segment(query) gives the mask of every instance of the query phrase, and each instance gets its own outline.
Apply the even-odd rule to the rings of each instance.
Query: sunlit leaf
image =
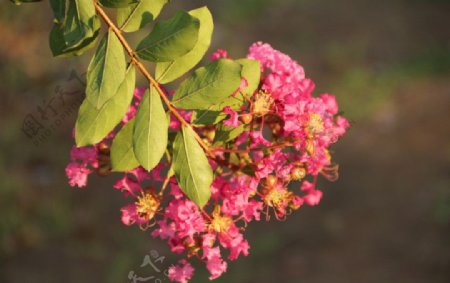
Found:
[[[186,54],[172,61],[157,63],[156,66],[155,76],[158,82],[164,84],[172,81],[180,77],[194,67],[202,58],[208,49],[210,45],[213,28],[213,21],[211,13],[206,6],[190,11],[189,14],[199,20],[200,24],[198,40],[193,49]]]
[[[213,173],[206,156],[203,150],[195,138],[192,128],[182,127],[182,128],[175,138],[173,146],[173,170],[174,168],[176,178],[181,189],[188,197],[191,200],[201,208],[208,202],[211,194],[210,187],[213,180]]]
[[[99,142],[112,131],[123,118],[127,111],[133,97],[135,82],[135,70],[133,65],[130,65],[125,77],[114,96],[109,100],[99,109],[95,108],[86,98],[80,108],[75,128],[77,133],[75,135],[77,146],[83,146],[95,144]]]
[[[199,20],[183,11],[179,11],[175,16],[168,20],[157,22],[151,33],[140,42],[137,47],[137,54],[142,59],[154,62],[164,62],[173,60],[187,53],[193,49],[197,41],[199,28],[200,25]]]
[[[137,3],[130,5],[124,8],[119,8],[117,11],[117,19],[118,25],[122,31],[127,32],[134,32],[142,28],[148,24],[152,21],[157,17],[168,0],[142,0]]]
[[[159,163],[166,149],[168,140],[168,120],[160,98],[157,92],[152,85],[149,90],[146,91],[138,109],[133,135],[133,140],[135,156],[143,167],[150,171]]]
[[[108,32],[100,42],[95,54],[88,67],[87,74],[87,81],[86,96],[93,106],[99,109],[115,94],[125,75],[126,61],[122,45],[116,35],[112,32]]]
[[[231,60],[225,59],[215,61],[204,67],[197,69],[192,76],[185,80],[179,87],[173,97],[173,104],[177,107],[185,109],[207,109],[212,105],[216,104],[226,98],[231,96],[239,88],[241,80],[241,65]]]
[[[140,165],[134,154],[133,147],[132,138],[135,119],[132,119],[121,129],[115,137],[112,144],[110,153],[111,159],[112,170],[120,172],[132,170]]]

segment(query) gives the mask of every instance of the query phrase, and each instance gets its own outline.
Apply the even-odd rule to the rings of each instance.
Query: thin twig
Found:
[[[110,29],[110,30],[114,32],[130,57],[132,62],[139,70],[142,74],[150,83],[157,91],[159,95],[167,107],[170,112],[179,120],[181,124],[192,129],[194,133],[196,139],[200,145],[210,157],[214,158],[216,156],[210,150],[199,135],[194,131],[190,123],[187,122],[173,105],[163,91],[156,80],[153,78],[137,57],[135,52],[130,46],[127,41],[123,36],[120,30],[112,21],[99,4],[95,1],[95,7],[98,14],[103,19]]]

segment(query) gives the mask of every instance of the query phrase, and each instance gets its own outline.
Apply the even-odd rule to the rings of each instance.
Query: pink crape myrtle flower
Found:
[[[332,161],[330,147],[344,135],[350,125],[347,119],[339,114],[339,108],[335,97],[327,93],[314,95],[315,84],[306,74],[304,68],[296,61],[266,43],[258,42],[250,46],[247,58],[260,61],[260,79],[255,90],[244,93],[252,78],[241,77],[241,86],[228,97],[246,96],[243,105],[221,105],[220,110],[214,110],[222,117],[221,124],[193,125],[193,129],[211,150],[213,154],[207,156],[212,169],[215,173],[210,189],[211,197],[204,207],[197,206],[182,190],[177,178],[172,175],[170,154],[162,158],[160,163],[149,172],[140,166],[123,173],[113,186],[126,199],[126,203],[120,210],[122,223],[127,226],[136,225],[142,230],[150,230],[148,235],[165,241],[172,252],[180,257],[178,263],[167,270],[170,281],[185,283],[192,279],[194,269],[189,261],[196,259],[201,261],[209,272],[211,280],[218,278],[228,269],[228,261],[233,261],[250,254],[251,246],[245,235],[246,226],[253,221],[285,220],[291,213],[303,207],[318,205],[324,196],[323,192],[316,187],[318,178],[322,176],[329,180],[335,180],[338,175],[338,166]],[[110,155],[110,146],[118,130],[134,118],[146,88],[136,88],[132,102],[120,125],[99,143],[90,147],[72,148],[70,159],[66,172],[70,186],[86,187],[89,174],[107,175],[111,172]],[[227,125],[236,135],[224,144],[216,144],[217,125]],[[169,136],[181,130],[182,124],[179,117],[170,114]],[[188,123],[191,119],[194,111],[178,109],[178,114]],[[211,61],[229,57],[225,50],[220,49],[211,55]],[[167,91],[161,86],[163,92],[170,98],[175,91]]]
[[[226,50],[222,49],[218,49],[210,56],[210,60],[217,60],[223,58],[227,58],[228,56],[228,54]]]
[[[88,175],[92,173],[92,171],[88,169],[85,165],[79,164],[75,162],[71,162],[66,168],[66,174],[69,180],[69,184],[73,187],[76,186],[80,188],[86,186],[87,182]]]
[[[240,123],[238,119],[238,115],[237,112],[232,109],[232,108],[228,106],[223,109],[223,113],[228,114],[229,116],[223,123],[224,125],[233,127],[237,127],[241,124]]]
[[[175,282],[183,283],[187,283],[192,277],[194,272],[194,268],[192,267],[190,263],[185,260],[180,260],[178,265],[174,265],[170,267],[169,266],[168,273],[169,279]]]

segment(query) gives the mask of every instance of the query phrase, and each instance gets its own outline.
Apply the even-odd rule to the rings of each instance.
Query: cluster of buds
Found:
[[[261,68],[261,77],[258,88],[251,96],[245,97],[246,103],[238,109],[227,107],[223,108],[224,119],[220,122],[231,129],[232,137],[220,145],[215,145],[214,140],[219,131],[216,126],[195,127],[196,132],[211,148],[213,155],[208,158],[215,173],[211,189],[212,196],[206,206],[200,209],[181,190],[170,169],[170,160],[164,159],[150,173],[140,167],[125,173],[113,186],[123,192],[125,197],[131,198],[131,202],[121,209],[123,223],[127,225],[137,224],[141,229],[151,229],[151,235],[166,241],[173,252],[186,255],[178,265],[171,266],[169,276],[173,281],[186,282],[192,277],[194,270],[187,259],[196,258],[204,262],[213,280],[227,270],[226,255],[229,260],[235,260],[242,255],[248,255],[250,246],[243,234],[249,222],[261,220],[263,215],[267,221],[273,216],[282,221],[291,213],[304,205],[318,205],[323,193],[315,187],[320,174],[331,181],[337,178],[337,165],[332,163],[329,147],[345,133],[350,123],[343,117],[338,115],[338,107],[334,96],[326,94],[313,97],[314,83],[305,76],[303,68],[288,56],[263,43],[255,43],[249,48],[248,58],[259,61]],[[66,169],[70,185],[81,187],[86,185],[88,175],[95,170],[101,175],[109,174],[109,144],[116,133],[112,132],[104,141],[92,147],[73,148],[70,163]],[[143,89],[136,89],[134,102],[121,124],[125,125],[134,116],[143,93]],[[212,56],[214,60],[228,56],[225,51],[221,50]],[[178,120],[171,120],[170,127],[175,130],[180,127]],[[179,110],[188,121],[192,112]]]

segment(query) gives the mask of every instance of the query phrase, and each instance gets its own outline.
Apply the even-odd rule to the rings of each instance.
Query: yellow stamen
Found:
[[[223,216],[220,215],[220,206],[216,206],[212,214],[212,219],[210,224],[210,228],[218,233],[226,232],[230,227],[233,221],[231,217]]]
[[[312,113],[314,114],[310,114],[308,123],[306,129],[307,134],[311,137],[323,131],[324,130],[324,126],[323,121],[320,115],[316,113]]]
[[[270,189],[264,197],[264,201],[267,206],[274,207],[278,207],[280,206],[290,197],[291,193],[285,190],[281,190],[274,188]]]
[[[138,197],[136,204],[137,207],[136,210],[139,215],[147,220],[149,220],[153,218],[159,207],[160,202],[153,194],[149,193],[143,193],[142,196]]]
[[[260,91],[255,95],[255,100],[253,104],[253,113],[257,116],[263,116],[267,114],[269,112],[272,105],[274,101],[270,94],[264,91]]]

